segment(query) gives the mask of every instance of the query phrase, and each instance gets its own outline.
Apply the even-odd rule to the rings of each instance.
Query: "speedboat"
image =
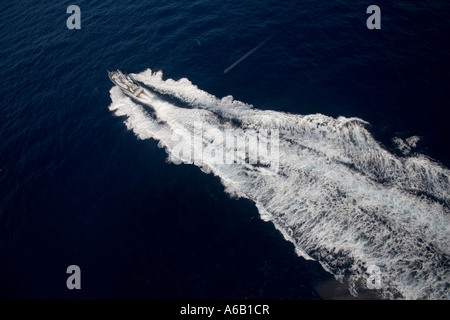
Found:
[[[132,98],[139,98],[141,94],[143,94],[145,91],[142,87],[135,83],[129,76],[124,74],[119,70],[112,72],[108,71],[108,75],[111,81],[116,85],[126,94]]]

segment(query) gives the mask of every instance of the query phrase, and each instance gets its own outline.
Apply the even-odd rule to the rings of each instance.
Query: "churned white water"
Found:
[[[308,259],[315,259],[339,279],[347,279],[351,284],[351,291],[355,295],[369,276],[368,269],[372,264],[380,268],[381,292],[388,298],[399,292],[406,299],[448,299],[450,295],[449,253],[450,249],[449,204],[450,171],[422,155],[398,157],[386,150],[375,140],[366,127],[367,123],[361,119],[340,117],[336,119],[321,114],[297,115],[280,112],[259,110],[230,96],[220,99],[198,88],[187,79],[163,79],[162,73],[149,70],[131,76],[137,81],[152,89],[137,102],[124,95],[117,86],[110,91],[112,102],[109,108],[118,116],[126,116],[125,125],[140,139],[156,139],[167,152],[169,160],[177,164],[183,163],[196,165],[220,178],[228,193],[253,200],[263,220],[272,222],[285,238],[293,243],[298,254]],[[191,108],[182,108],[164,99],[153,91],[178,99]],[[415,144],[418,138],[411,138],[407,145]],[[244,151],[239,149],[239,141],[244,141]]]

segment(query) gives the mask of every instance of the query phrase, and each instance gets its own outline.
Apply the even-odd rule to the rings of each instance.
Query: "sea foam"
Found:
[[[126,96],[115,86],[110,91],[112,102],[109,109],[119,116],[126,116],[125,125],[140,139],[155,138],[170,156],[175,149],[192,150],[195,145],[207,146],[213,143],[204,133],[209,130],[229,130],[238,128],[244,132],[258,132],[262,130],[276,130],[279,134],[278,149],[279,163],[276,171],[268,175],[265,168],[242,160],[231,164],[219,163],[207,153],[200,163],[192,162],[205,172],[212,173],[220,178],[228,193],[254,201],[262,219],[272,222],[285,238],[293,243],[298,254],[307,259],[315,259],[338,279],[349,281],[351,294],[357,295],[358,291],[367,289],[368,267],[375,265],[379,267],[381,280],[380,294],[388,298],[400,296],[407,299],[449,299],[449,283],[450,225],[449,170],[423,155],[399,157],[384,149],[367,130],[367,123],[362,119],[340,117],[336,119],[322,114],[298,115],[274,111],[263,111],[227,96],[221,99],[198,88],[187,79],[163,79],[163,72],[153,72],[149,69],[132,77],[151,89],[143,101],[137,103]],[[173,102],[166,101],[160,94],[178,99],[191,108],[180,108]],[[223,144],[225,156],[235,153],[234,147]],[[196,130],[195,125],[202,122],[203,131]],[[248,144],[247,149],[257,148],[257,145]],[[409,145],[416,143],[416,138]]]

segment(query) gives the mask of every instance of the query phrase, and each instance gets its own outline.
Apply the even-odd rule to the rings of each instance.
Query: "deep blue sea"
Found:
[[[270,0],[226,1],[130,1],[27,1],[15,0],[0,3],[0,100],[0,299],[315,299],[366,298],[450,299],[450,136],[449,115],[450,87],[449,1],[274,1]],[[201,120],[209,129],[279,130],[279,160],[275,174],[266,175],[261,167],[249,165],[177,164],[170,160],[174,135],[195,136],[192,124]],[[146,103],[131,100],[109,81],[107,70],[125,71],[150,92]],[[366,8],[373,3],[381,7],[381,30],[368,30]],[[81,9],[81,29],[68,30],[66,7],[75,4]],[[66,286],[70,264],[81,268],[81,290],[69,290]],[[381,288],[369,288],[370,266],[378,266]],[[227,68],[244,56],[242,61],[225,73]],[[205,137],[199,143],[213,143]]]

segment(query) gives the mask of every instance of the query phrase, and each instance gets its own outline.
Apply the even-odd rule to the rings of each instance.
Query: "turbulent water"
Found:
[[[449,1],[407,1],[381,2],[381,30],[367,29],[367,1],[275,1],[271,0],[121,1],[15,1],[0,3],[1,108],[0,142],[0,299],[278,299],[282,300],[351,298],[347,289],[359,298],[369,297],[449,299],[449,204],[450,133],[447,104],[450,99]],[[109,81],[106,70],[129,72],[149,93],[140,101],[132,101]],[[82,290],[67,290],[67,266],[75,264],[82,269]],[[80,7],[81,29],[68,29],[69,4]]]
[[[272,222],[286,239],[294,243],[298,254],[308,259],[315,259],[339,279],[348,281],[353,295],[365,286],[371,274],[367,271],[370,266],[379,266],[381,293],[386,297],[401,296],[408,299],[428,298],[449,299],[449,268],[450,243],[449,204],[450,171],[422,155],[398,157],[384,149],[371,135],[363,119],[340,117],[336,119],[321,114],[299,115],[273,111],[263,111],[229,97],[220,99],[200,89],[185,78],[179,80],[163,79],[163,72],[153,72],[149,69],[132,77],[151,89],[143,101],[136,103],[122,93],[117,86],[110,90],[112,102],[109,108],[118,116],[126,116],[125,125],[141,139],[155,138],[167,151],[169,160],[195,164],[219,177],[229,194],[251,199],[257,207],[262,219]],[[200,161],[194,161],[186,151],[184,160],[174,151],[195,149],[196,144],[223,150],[224,157],[236,158],[234,146],[210,137],[207,132],[222,132],[238,128],[245,132],[257,133],[262,130],[276,132],[279,139],[273,156],[279,155],[276,166],[261,166],[244,159],[230,163],[218,161],[213,152],[204,152]],[[256,153],[257,144],[247,143],[246,154]],[[173,100],[164,97],[174,97],[184,104],[183,108]],[[201,129],[196,128],[195,123],[202,123]]]

